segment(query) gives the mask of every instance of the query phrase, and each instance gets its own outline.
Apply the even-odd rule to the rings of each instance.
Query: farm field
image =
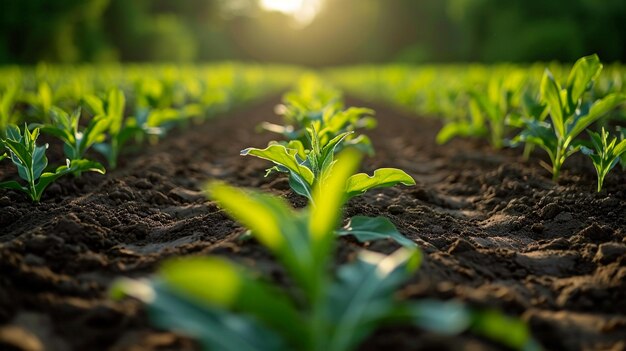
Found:
[[[320,195],[310,195],[283,173],[264,174],[271,163],[260,158],[239,155],[242,150],[286,139],[258,128],[264,121],[280,127],[290,106],[307,106],[297,113],[320,112],[311,107],[322,100],[321,111],[337,101],[336,89],[315,86],[315,82],[342,85],[336,70],[326,78],[305,78],[296,89],[292,86],[301,72],[294,68],[277,68],[270,74],[253,67],[239,80],[218,80],[233,83],[186,90],[179,102],[162,105],[149,97],[143,100],[132,83],[120,90],[128,97],[122,115],[124,121],[142,108],[172,115],[138,131],[116,159],[116,168],[94,148],[83,154],[107,169],[106,174],[84,171],[79,177],[68,174],[47,187],[39,202],[20,191],[0,189],[0,346],[13,350],[201,350],[201,344],[181,333],[155,327],[150,317],[163,313],[143,304],[141,294],[126,286],[126,294],[139,298],[112,299],[111,288],[122,278],[142,279],[151,277],[167,259],[213,256],[225,258],[265,276],[265,280],[290,289],[299,282],[263,236],[255,237],[257,228],[239,224],[227,202],[207,199],[207,180],[220,181],[278,196],[300,211],[307,211]],[[378,126],[364,131],[372,145],[354,136],[359,121],[348,123],[342,141],[357,148],[374,148],[374,156],[364,157],[360,170],[370,175],[375,169],[397,167],[416,183],[404,180],[348,198],[342,223],[355,216],[386,217],[411,244],[395,237],[363,242],[358,235],[337,238],[330,266],[349,265],[363,249],[390,255],[416,243],[423,256],[420,267],[408,273],[397,289],[385,295],[408,301],[432,300],[460,302],[469,309],[507,315],[528,327],[533,340],[515,339],[516,329],[470,327],[468,332],[443,328],[444,333],[406,324],[381,326],[353,346],[358,350],[497,350],[510,348],[560,350],[620,350],[626,347],[626,175],[615,160],[600,192],[595,167],[588,156],[579,151],[567,159],[556,183],[552,178],[549,158],[541,148],[530,150],[525,160],[522,147],[497,149],[485,128],[471,138],[452,138],[441,146],[437,136],[447,122],[462,121],[469,115],[441,116],[442,111],[412,109],[387,96],[376,96],[345,86],[344,105],[332,108],[328,122],[352,106],[373,109]],[[62,165],[68,154],[60,141],[43,133],[36,145],[49,142],[48,157],[49,165]],[[18,121],[37,117],[41,105],[17,102],[11,110]],[[113,86],[87,92],[103,99],[103,115],[111,115]],[[616,102],[610,112],[612,117],[599,121],[615,135],[613,125],[620,125],[622,107]],[[20,180],[9,157],[0,163],[0,180]],[[581,101],[598,101],[610,92],[620,93],[616,86],[588,91]],[[74,100],[52,99],[69,112],[84,93],[78,92]],[[219,66],[226,76],[247,71],[247,66]],[[220,290],[222,281],[194,281],[205,289]],[[42,86],[26,80],[27,90],[41,93]],[[503,139],[516,136],[515,126],[508,125]],[[565,81],[571,67],[562,67],[560,81]],[[230,92],[215,101],[215,91]],[[195,78],[180,86],[194,88]],[[151,133],[162,127],[168,135]],[[150,283],[155,292],[160,294],[158,283]],[[280,94],[290,88],[292,99]],[[251,239],[244,235],[247,227],[252,229]],[[94,104],[80,103],[87,112]],[[461,111],[468,100],[459,98]],[[552,109],[542,121],[551,121]],[[390,93],[394,84],[380,89]],[[297,157],[301,165],[314,166]],[[156,98],[176,97],[165,93]],[[310,104],[297,104],[299,97]],[[354,116],[371,115],[366,110]],[[493,316],[492,323],[505,322]]]
[[[0,2],[0,351],[496,351],[626,351],[626,2],[622,0],[390,0],[8,0]]]

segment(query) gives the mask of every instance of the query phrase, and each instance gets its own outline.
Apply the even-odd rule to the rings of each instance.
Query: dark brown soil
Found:
[[[367,172],[382,166],[402,168],[415,177],[418,186],[383,189],[350,201],[347,214],[387,215],[406,236],[416,241],[427,255],[423,266],[402,292],[412,298],[460,299],[472,306],[496,308],[528,321],[536,338],[548,350],[626,350],[626,177],[622,171],[608,175],[604,192],[595,193],[595,174],[588,160],[579,155],[568,161],[561,185],[552,184],[546,171],[537,166],[539,153],[528,164],[521,161],[518,150],[493,151],[481,142],[460,140],[438,147],[433,140],[440,123],[369,104],[378,111],[379,127],[369,133],[377,150],[377,155],[362,166]],[[248,146],[264,146],[274,135],[254,133],[254,126],[264,120],[277,120],[271,111],[278,98],[191,128],[177,131],[157,145],[123,159],[121,168],[104,176],[88,174],[79,179],[68,177],[50,187],[40,204],[31,204],[22,194],[0,190],[0,350],[196,350],[200,347],[184,337],[151,328],[140,303],[132,300],[113,302],[107,297],[107,287],[118,276],[142,277],[150,273],[166,257],[197,254],[220,254],[267,272],[278,270],[266,251],[253,241],[237,241],[242,229],[200,193],[205,180],[215,178],[284,195],[300,208],[306,202],[291,193],[283,176],[263,177],[266,162],[239,156],[239,151]],[[498,350],[499,346],[474,336],[443,337],[408,328],[387,327],[368,339],[361,350]],[[360,248],[355,242],[342,240],[339,255],[345,258]],[[395,249],[394,243],[375,243],[369,248],[387,253]],[[0,178],[11,176],[11,167],[0,166]]]

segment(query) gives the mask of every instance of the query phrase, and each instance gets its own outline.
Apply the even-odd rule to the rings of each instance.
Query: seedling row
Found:
[[[106,169],[116,169],[120,155],[135,146],[155,143],[174,127],[198,123],[246,102],[280,90],[287,86],[290,74],[298,70],[285,67],[261,67],[227,64],[201,68],[165,66],[145,66],[65,68],[40,66],[30,70],[4,68],[0,75],[0,159],[9,158],[15,166],[20,179],[1,182],[0,187],[24,192],[35,202],[39,201],[47,186],[60,177],[69,174],[79,177],[84,172],[105,173]],[[62,145],[66,162],[58,166],[49,165],[46,155],[48,144],[36,141],[42,133]]]
[[[233,350],[353,350],[381,325],[410,325],[445,334],[457,334],[467,329],[516,349],[539,349],[524,323],[493,311],[473,310],[459,303],[430,300],[407,300],[395,298],[395,293],[419,268],[422,255],[416,244],[399,233],[391,221],[384,217],[354,216],[341,228],[346,201],[371,189],[398,185],[411,186],[416,182],[402,170],[391,168],[377,169],[370,175],[356,172],[364,153],[373,154],[375,150],[370,140],[360,133],[360,129],[375,127],[374,111],[356,107],[345,108],[340,94],[313,76],[305,76],[295,90],[286,94],[277,110],[283,117],[283,125],[263,123],[263,128],[281,134],[286,139],[270,142],[266,149],[246,148],[240,153],[244,156],[254,156],[270,161],[275,165],[266,172],[287,172],[292,190],[309,200],[306,208],[296,211],[283,198],[253,190],[244,190],[219,182],[207,184],[207,194],[232,217],[249,229],[248,233],[272,253],[283,266],[294,286],[284,286],[230,261],[215,257],[177,259],[165,263],[159,272],[149,281],[121,279],[113,290],[116,297],[128,295],[141,299],[149,305],[153,322],[160,327],[183,331],[201,342],[206,349]],[[389,255],[363,249],[354,261],[339,265],[336,272],[331,271],[338,236],[351,235],[361,242],[388,239],[394,240],[401,248]]]
[[[388,217],[359,215],[343,218],[350,200],[376,188],[415,186],[415,179],[399,168],[381,168],[359,173],[361,159],[375,154],[375,144],[365,133],[378,125],[373,109],[346,106],[341,92],[316,74],[307,73],[275,109],[282,123],[263,123],[256,128],[278,136],[266,145],[241,145],[241,156],[259,158],[269,163],[265,175],[284,174],[292,191],[306,200],[306,208],[296,209],[282,197],[213,181],[205,186],[206,195],[248,231],[241,239],[255,239],[285,268],[288,285],[218,256],[169,259],[148,280],[121,279],[111,288],[114,298],[130,296],[145,302],[155,326],[180,331],[197,339],[206,349],[233,350],[353,350],[378,328],[389,325],[411,326],[452,336],[467,331],[514,349],[539,350],[525,323],[496,311],[471,308],[458,302],[403,299],[396,294],[417,272],[423,256],[414,241],[404,236]],[[151,146],[171,130],[201,122],[248,101],[285,88],[302,70],[290,67],[260,67],[230,64],[203,68],[140,66],[112,67],[5,69],[0,80],[0,127],[2,150],[0,161],[16,166],[13,179],[3,181],[0,186],[25,193],[34,202],[40,201],[47,186],[60,177],[116,169],[121,155],[132,148]],[[486,138],[495,149],[520,146],[528,157],[537,146],[548,154],[550,163],[545,166],[557,182],[566,158],[579,151],[588,155],[598,174],[598,192],[606,176],[620,161],[626,167],[626,137],[619,125],[624,119],[620,67],[610,67],[602,73],[603,66],[596,55],[581,58],[572,68],[552,65],[541,74],[537,67],[486,67],[409,68],[403,67],[342,69],[327,74],[348,91],[379,96],[429,115],[439,115],[447,121],[437,138],[442,144],[459,135]],[[364,249],[350,262],[334,262],[342,235],[362,243],[380,240],[392,241],[398,250],[388,255]],[[46,143],[38,139],[45,133],[47,142],[59,144],[66,162],[49,166]]]
[[[488,66],[452,66],[415,68],[402,66],[348,68],[329,72],[335,81],[349,91],[366,97],[382,99],[408,108],[422,116],[437,116],[444,119],[445,124],[436,137],[439,144],[444,144],[454,137],[467,137],[484,138],[496,149],[507,147],[521,147],[526,160],[535,147],[544,150],[550,161],[540,163],[551,173],[553,181],[558,182],[564,162],[572,155],[580,151],[587,155],[597,171],[597,191],[601,191],[605,176],[620,162],[622,170],[626,170],[626,105],[626,88],[623,83],[625,75],[623,67],[615,65],[604,69],[597,54],[580,58],[571,68],[560,65],[538,65],[523,67],[510,65]]]

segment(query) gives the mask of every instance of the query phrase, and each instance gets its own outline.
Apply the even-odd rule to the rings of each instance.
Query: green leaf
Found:
[[[416,243],[402,235],[388,218],[381,217],[354,216],[350,220],[343,228],[338,231],[338,234],[342,236],[347,235],[353,235],[358,241],[363,242],[379,240],[390,239],[405,247],[417,247]]]
[[[375,152],[371,141],[369,137],[365,135],[361,134],[355,138],[348,138],[344,140],[343,147],[353,147],[365,154],[371,157],[375,155]]]
[[[300,140],[289,140],[286,145],[287,150],[288,149],[293,149],[297,150],[297,155],[300,159],[301,160],[305,160],[307,156],[305,151],[305,147],[304,146]]]
[[[16,190],[24,192],[28,194],[29,192],[28,188],[22,186],[22,185],[15,181],[7,181],[3,182],[0,182],[0,188],[2,188]]]
[[[313,242],[327,240],[322,238],[332,237],[340,219],[342,206],[347,199],[345,191],[341,190],[346,188],[349,177],[357,168],[360,163],[361,157],[360,152],[353,150],[346,150],[338,155],[337,162],[330,173],[328,177],[324,182],[318,183],[314,191],[313,202],[314,206],[311,210],[311,217],[309,223],[309,231]]]
[[[558,137],[561,138],[565,138],[566,134],[565,135],[564,108],[561,96],[561,89],[549,70],[546,70],[541,84],[541,98],[547,103],[552,123]]]
[[[127,295],[137,298],[148,304],[148,310],[150,318],[158,327],[176,330],[180,331],[200,341],[206,350],[243,351],[274,350],[284,351],[288,349],[279,336],[252,318],[241,314],[236,314],[217,308],[211,308],[196,303],[173,289],[169,285],[158,279],[154,279],[150,282],[136,281],[125,279],[117,280],[111,290],[111,294],[119,297]]]
[[[613,153],[618,157],[625,153],[626,153],[626,140],[621,140],[615,147]]]
[[[305,181],[298,175],[290,171],[289,173],[288,182],[292,190],[298,194],[305,197],[311,201],[313,201],[312,194],[312,187],[309,186],[306,181]]]
[[[312,286],[317,278],[316,271],[323,268],[315,260],[311,251],[311,243],[307,234],[305,221],[307,217],[292,210],[290,206],[281,198],[253,191],[244,191],[219,182],[212,182],[206,188],[210,197],[218,202],[221,207],[226,210],[228,214],[251,230],[253,236],[258,239],[260,243],[267,247],[285,266],[298,283],[304,287],[305,291]]]
[[[277,144],[273,144],[264,149],[250,148],[245,149],[240,152],[241,155],[251,155],[268,160],[277,165],[283,166],[292,172],[298,175],[310,186],[312,186],[315,178],[313,172],[305,166],[299,163],[296,157],[298,150],[292,149],[287,149],[285,146]]]
[[[92,113],[96,116],[104,116],[106,113],[104,109],[104,103],[101,99],[96,96],[92,95],[86,95],[82,98],[86,105],[90,108]]]
[[[294,344],[306,336],[306,332],[303,328],[303,321],[302,317],[290,301],[288,297],[279,290],[258,281],[241,268],[221,258],[191,258],[167,261],[160,269],[159,276],[174,290],[193,299],[199,303],[228,310],[238,310],[252,316],[278,332],[287,340]],[[212,289],[199,282],[212,285],[219,288]]]
[[[109,129],[111,135],[117,135],[122,128],[123,121],[124,117],[125,99],[124,93],[119,89],[112,89],[109,93],[107,102],[108,104],[107,109],[107,113],[108,117],[111,121]]]
[[[346,191],[348,198],[360,195],[371,189],[376,188],[390,187],[398,184],[402,184],[408,186],[416,184],[413,178],[405,172],[399,169],[391,168],[381,168],[374,171],[374,175],[370,176],[365,173],[359,173],[352,176],[348,179],[346,186]]]
[[[444,302],[433,300],[426,299],[418,301],[409,301],[403,304],[404,311],[407,315],[411,323],[423,329],[438,333],[451,335],[460,333],[468,329],[470,325],[472,316],[469,310],[463,304],[454,302]]]
[[[484,126],[478,126],[473,123],[470,123],[466,121],[455,121],[447,123],[441,128],[437,134],[436,139],[437,144],[444,144],[448,142],[453,138],[458,136],[465,137],[472,137],[481,136],[485,134]]]
[[[541,348],[532,337],[528,326],[522,321],[518,319],[509,317],[497,311],[475,311],[472,316],[471,329],[473,332],[484,336],[491,340],[494,340],[514,349],[527,351],[536,350],[541,350]]]
[[[39,179],[38,183],[35,186],[34,192],[35,198],[32,200],[38,201],[45,190],[48,186],[59,178],[70,173],[95,172],[102,174],[105,174],[105,168],[98,162],[82,159],[77,160],[71,160],[69,166],[66,165],[58,167],[54,172],[43,173]]]
[[[74,139],[72,135],[69,135],[67,130],[51,125],[35,125],[40,128],[42,132],[55,137],[66,143],[72,143]]]
[[[421,255],[418,249],[401,248],[391,255],[387,255],[366,251],[361,252],[355,262],[341,266],[338,271],[337,280],[331,287],[329,300],[326,306],[332,328],[325,350],[348,350],[353,348],[375,329],[377,324],[388,317],[395,307],[394,291],[407,280],[420,264]]]
[[[111,120],[105,116],[97,116],[91,119],[91,120],[83,132],[83,135],[80,144],[80,149],[79,155],[81,156],[93,145],[98,142],[103,142],[106,137],[106,132],[110,125]]]
[[[322,147],[320,157],[318,163],[320,167],[322,175],[325,176],[325,174],[330,168],[334,160],[334,156],[337,148],[340,143],[349,135],[354,132],[346,132],[338,135],[331,139],[326,145]]]
[[[32,158],[33,174],[34,178],[33,180],[39,179],[39,178],[46,167],[47,167],[48,163],[47,157],[45,155],[48,146],[47,144],[43,146],[36,146]]]
[[[578,101],[586,90],[590,87],[592,81],[598,77],[603,67],[598,56],[596,54],[580,58],[575,64],[570,72],[567,82],[568,96],[572,104],[576,106]]]
[[[217,182],[207,185],[207,191],[210,197],[215,200],[235,219],[251,230],[261,243],[276,253],[282,252],[287,244],[286,240],[281,233],[281,226],[286,224],[281,222],[285,219],[293,218],[295,214],[288,205],[282,199],[256,192],[248,192]]]
[[[22,138],[20,130],[18,126],[14,124],[10,124],[7,128],[6,132],[7,136],[7,138],[16,141],[20,141]]]
[[[593,103],[587,115],[580,117],[571,128],[567,135],[571,140],[577,136],[590,125],[615,108],[626,101],[626,95],[621,93],[612,93]]]

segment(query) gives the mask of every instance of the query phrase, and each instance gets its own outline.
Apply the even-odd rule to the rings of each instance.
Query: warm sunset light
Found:
[[[268,11],[277,11],[292,16],[295,20],[301,24],[308,24],[313,20],[320,10],[322,0],[260,0],[260,7]]]
[[[0,350],[267,351],[501,350],[626,351],[626,0],[0,0]]]

